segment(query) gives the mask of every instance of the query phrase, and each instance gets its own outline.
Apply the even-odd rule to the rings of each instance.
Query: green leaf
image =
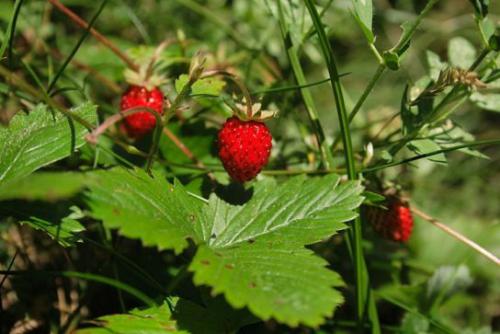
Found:
[[[298,247],[324,240],[334,234],[334,231],[346,228],[343,222],[353,219],[358,215],[354,211],[361,203],[363,198],[359,196],[362,189],[357,183],[349,182],[339,185],[339,178],[336,174],[320,178],[295,177],[284,183],[279,185],[269,179],[258,184],[251,200],[243,206],[231,206],[219,199],[212,197],[203,222],[203,238],[211,248],[220,249],[258,240],[274,243],[273,245],[282,244],[288,247]]]
[[[128,334],[189,334],[189,331],[178,330],[175,321],[171,319],[172,314],[167,304],[160,307],[149,308],[144,310],[133,309],[129,314],[120,314],[105,316],[98,318],[97,321],[103,324],[100,327],[84,329],[77,331],[78,334],[103,334],[107,333]]]
[[[133,334],[163,334],[167,333],[178,334],[210,334],[235,333],[242,326],[255,322],[255,318],[248,319],[241,311],[236,311],[228,307],[227,304],[219,303],[216,299],[212,299],[206,307],[201,306],[185,299],[173,298],[171,304],[173,311],[165,304],[159,307],[155,307],[142,310],[135,309],[127,314],[118,314],[105,316],[98,318],[96,322],[102,326],[78,330],[76,334],[98,334],[102,333]]]
[[[293,250],[286,249],[283,245],[275,246],[271,244],[244,244],[232,249],[225,249],[215,250],[205,246],[200,247],[190,267],[195,272],[194,281],[196,285],[213,285],[213,294],[223,293],[230,304],[236,308],[247,306],[254,314],[265,320],[273,317],[280,322],[293,326],[303,323],[310,326],[315,326],[324,322],[323,318],[331,315],[335,307],[343,301],[342,295],[331,287],[342,286],[342,281],[339,275],[325,268],[327,262],[315,256],[313,252],[305,249]]]
[[[447,148],[455,146],[461,144],[473,143],[475,141],[475,137],[456,124],[452,124],[452,128],[447,128],[441,129],[437,128],[432,131],[434,139],[439,146],[443,148]],[[469,155],[484,159],[489,159],[488,156],[475,149],[466,147],[459,150],[464,153]],[[441,133],[436,132],[441,130]],[[436,133],[434,136],[434,131]]]
[[[500,94],[482,94],[478,92],[473,92],[470,97],[470,101],[477,105],[477,106],[486,110],[498,112],[500,112]]]
[[[69,215],[62,219],[60,223],[56,224],[34,217],[30,220],[21,222],[21,224],[26,224],[33,228],[44,232],[59,243],[62,247],[69,247],[74,246],[77,242],[81,242],[81,239],[77,235],[86,229],[75,219],[80,219],[84,217],[84,215],[78,207],[74,206],[70,208],[73,212]]]
[[[447,68],[447,64],[446,63],[441,61],[440,56],[435,53],[427,49],[426,54],[427,61],[429,68],[429,75],[434,82],[438,82],[437,81],[441,72]]]
[[[362,194],[365,199],[364,202],[365,204],[368,203],[372,204],[381,202],[385,201],[385,196],[382,195],[374,192],[368,191],[364,191]]]
[[[403,334],[425,334],[429,333],[430,328],[430,324],[428,320],[424,317],[416,313],[406,313],[404,317],[402,322],[401,327]]]
[[[466,39],[462,37],[456,37],[451,39],[448,45],[448,58],[452,66],[458,67],[464,69],[468,69],[474,62],[476,58],[477,53],[475,47]]]
[[[441,147],[437,143],[430,139],[420,139],[411,141],[408,145],[408,148],[415,152],[417,154],[425,154],[441,150]],[[434,162],[446,164],[447,162],[446,156],[442,153],[428,157],[427,159]]]
[[[286,45],[284,45],[288,48],[292,45],[298,46],[303,44],[306,40],[312,36],[313,32],[313,25],[305,7],[300,0],[289,0],[285,1],[279,0],[281,1],[267,1],[266,4],[269,10],[276,20],[280,21],[284,29],[283,33],[285,34],[287,39],[290,37],[291,41],[285,41]],[[314,52],[314,48],[308,49]],[[307,53],[308,48],[304,49]]]
[[[373,10],[372,5],[372,0],[352,0],[354,11],[354,16],[358,24],[362,30],[365,36],[369,43],[373,43],[375,39],[374,35],[372,31]]]
[[[157,174],[152,178],[141,170],[127,170],[118,168],[112,170],[102,171],[89,175],[88,183],[90,188],[88,195],[88,202],[94,217],[103,220],[104,225],[108,228],[118,228],[124,236],[141,239],[146,246],[156,246],[160,249],[172,249],[179,253],[188,246],[188,238],[199,241],[196,224],[201,215],[201,202],[188,195],[180,183],[169,184],[161,175]]]
[[[55,201],[68,198],[77,194],[85,186],[85,175],[81,173],[65,172],[39,172],[24,178],[13,182],[9,182],[8,186],[4,186],[0,187],[0,200],[20,199],[29,200]]]
[[[191,94],[196,95],[213,95],[217,96],[220,95],[225,85],[225,81],[219,79],[214,77],[200,79],[193,84],[191,88]],[[185,86],[189,80],[189,76],[186,74],[182,74],[175,82],[175,86],[177,93],[180,93]]]
[[[338,274],[326,268],[327,263],[302,246],[327,239],[337,231],[346,228],[345,222],[351,220],[358,214],[354,211],[362,202],[362,187],[356,182],[339,183],[340,177],[333,174],[319,178],[294,177],[279,185],[270,180],[255,183],[253,197],[243,206],[231,206],[213,195],[207,205],[189,195],[178,181],[171,185],[158,175],[152,178],[140,170],[131,171],[118,169],[95,173],[91,176],[88,202],[94,217],[102,219],[107,228],[119,228],[121,234],[133,238],[140,238],[145,245],[174,250],[179,253],[186,247],[188,238],[200,246],[189,269],[194,272],[194,283],[212,285],[214,294],[222,293],[233,307],[240,308],[246,306],[255,314],[264,319],[274,318],[293,327],[301,323],[313,326],[323,323],[324,317],[331,315],[337,305],[342,302],[342,295],[332,287],[341,285],[342,281]]]
[[[12,182],[27,176],[36,170],[42,167],[69,156],[73,145],[72,141],[73,135],[68,119],[62,115],[56,113],[55,120],[44,105],[39,105],[27,115],[19,112],[11,121],[9,127],[0,129],[0,186],[4,187],[8,182]],[[87,103],[71,111],[91,123],[96,121],[96,107]],[[88,130],[74,121],[74,147],[78,148],[85,144],[84,137]]]
[[[477,21],[481,28],[484,34],[484,38],[487,40],[494,36],[496,28],[495,24],[490,18],[486,17],[487,18],[478,19]],[[491,46],[493,50],[496,50],[493,45],[490,44],[490,48]]]
[[[437,269],[431,278],[427,281],[426,301],[429,306],[436,307],[440,305],[446,298],[448,298],[458,291],[466,288],[472,284],[473,280],[468,267],[464,265],[458,266],[443,266]]]
[[[296,177],[278,186],[272,181],[260,183],[251,200],[243,206],[232,206],[212,196],[204,221],[203,238],[207,244],[200,247],[190,267],[194,274],[194,283],[212,285],[214,294],[223,293],[230,304],[237,308],[245,306],[262,319],[274,318],[294,327],[301,323],[314,327],[323,322],[323,318],[332,314],[334,308],[343,301],[340,293],[331,288],[342,284],[342,280],[336,273],[325,268],[327,263],[301,246],[326,239],[345,226],[343,222],[353,219],[357,214],[353,211],[363,200],[359,195],[362,189],[357,183],[350,182],[340,185],[338,176],[333,175],[321,178]]]

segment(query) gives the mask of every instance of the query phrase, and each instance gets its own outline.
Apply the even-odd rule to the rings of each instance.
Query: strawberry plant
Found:
[[[498,160],[500,95],[498,10],[491,1],[251,0],[99,1],[13,1],[0,2],[0,331],[7,333],[195,333],[492,333],[499,330],[498,287]]]

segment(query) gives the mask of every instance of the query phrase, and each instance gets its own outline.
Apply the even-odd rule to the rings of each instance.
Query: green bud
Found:
[[[399,56],[396,52],[390,51],[385,51],[383,54],[383,58],[386,66],[390,69],[395,71],[399,69],[400,67],[400,60]]]

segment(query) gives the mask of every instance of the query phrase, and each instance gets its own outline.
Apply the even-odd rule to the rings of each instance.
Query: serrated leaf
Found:
[[[240,327],[255,321],[255,317],[250,320],[240,311],[236,311],[214,300],[206,307],[201,306],[185,299],[177,298],[172,298],[170,303],[173,309],[172,312],[167,304],[157,307],[150,308],[142,310],[135,309],[126,314],[119,314],[104,316],[97,319],[94,323],[100,324],[100,327],[89,328],[78,330],[76,334],[98,334],[102,333],[131,334],[210,334],[235,333]]]
[[[475,47],[466,39],[462,37],[455,37],[449,41],[448,48],[448,58],[452,66],[458,67],[464,69],[468,69],[474,62],[476,58],[477,53]]]
[[[302,246],[323,240],[332,235],[335,231],[347,227],[342,223],[357,217],[353,210],[361,204],[362,199],[359,195],[362,189],[359,185],[351,182],[339,184],[339,177],[335,175],[319,178],[295,177],[278,186],[271,180],[267,180],[259,184],[251,200],[243,206],[231,206],[220,200],[212,197],[210,203],[210,208],[206,211],[206,217],[203,228],[203,239],[213,248],[223,248],[258,239],[283,244],[292,247]]]
[[[196,221],[201,217],[201,202],[188,195],[180,183],[170,184],[159,174],[152,178],[141,170],[127,170],[118,168],[113,170],[101,171],[90,175],[88,183],[90,190],[87,194],[89,205],[95,218],[101,219],[107,228],[119,228],[122,235],[132,238],[140,238],[146,246],[156,246],[160,249],[172,249],[178,253],[188,246],[188,237],[199,243]]]
[[[175,321],[171,319],[172,314],[167,305],[162,305],[164,306],[140,310],[134,309],[128,314],[118,314],[100,317],[96,320],[103,325],[102,327],[88,328],[77,331],[78,334],[97,334],[106,333],[129,334],[189,334],[189,331],[178,330]]]
[[[65,172],[38,172],[25,178],[11,182],[5,187],[0,187],[0,200],[22,199],[27,200],[57,201],[58,200],[68,198],[78,193],[85,185],[85,175],[81,173]]]
[[[331,287],[342,286],[342,280],[338,274],[326,268],[327,262],[314,255],[312,251],[304,249],[291,250],[282,245],[275,246],[271,243],[264,243],[257,241],[253,244],[243,244],[234,248],[212,249],[204,245],[199,248],[190,268],[195,274],[193,279],[196,285],[206,284],[213,287],[212,294],[223,293],[228,302],[234,307],[239,308],[246,306],[256,315],[265,320],[272,317],[281,322],[293,326],[303,323],[309,326],[315,326],[322,323],[325,317],[330,316],[333,312],[335,307],[343,301],[342,294]]]
[[[70,155],[72,147],[72,132],[67,118],[60,114],[56,114],[54,119],[45,105],[39,105],[28,114],[18,113],[11,121],[7,128],[0,127],[0,187],[7,186],[7,182],[18,180],[30,174],[40,168]],[[92,124],[96,119],[96,107],[87,103],[71,111]],[[75,148],[80,147],[85,144],[84,137],[88,130],[74,121]]]
[[[197,80],[191,87],[191,94],[196,95],[213,95],[217,96],[221,94],[222,91],[225,86],[225,81],[219,79],[214,77],[208,77],[210,78],[205,78]],[[189,76],[186,74],[182,74],[175,82],[175,86],[177,93],[180,93],[185,86],[189,80]]]
[[[264,319],[274,318],[293,327],[300,323],[315,326],[323,322],[324,317],[331,315],[335,308],[342,300],[342,295],[332,287],[341,285],[342,281],[338,274],[325,268],[327,263],[302,246],[327,239],[339,230],[346,228],[345,222],[356,217],[355,209],[362,203],[362,187],[356,182],[339,183],[339,176],[333,175],[317,178],[295,177],[280,185],[270,180],[255,183],[253,197],[243,206],[230,205],[215,196],[211,197],[208,205],[189,196],[180,184],[171,185],[158,175],[153,179],[143,172],[118,169],[96,173],[91,179],[88,200],[93,216],[103,220],[107,228],[120,228],[120,233],[131,238],[140,238],[145,245],[157,246],[161,249],[169,248],[179,252],[187,246],[187,237],[200,246],[190,267],[196,284],[209,284],[215,293],[222,293],[233,307],[240,308],[246,305],[255,314]]]
[[[369,43],[373,43],[375,39],[372,30],[373,11],[372,4],[372,0],[351,0],[353,5],[354,11],[354,16],[358,24],[362,30],[365,36]]]
[[[203,238],[207,244],[199,248],[190,268],[195,273],[193,281],[197,284],[207,284],[213,287],[213,294],[223,293],[231,305],[238,307],[248,306],[251,311],[263,319],[275,318],[279,321],[293,326],[303,323],[313,327],[322,323],[325,316],[331,315],[334,309],[342,300],[340,293],[332,288],[343,283],[336,273],[325,269],[326,263],[301,246],[326,239],[340,229],[346,228],[343,222],[355,218],[354,209],[360,205],[363,198],[359,195],[362,189],[358,184],[350,182],[340,185],[338,176],[332,175],[321,178],[296,177],[278,186],[272,181],[262,182],[256,190],[251,200],[243,206],[232,206],[212,196],[204,221]]]

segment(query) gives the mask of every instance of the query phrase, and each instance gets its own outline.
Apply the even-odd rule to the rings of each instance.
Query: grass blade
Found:
[[[50,95],[50,93],[55,86],[55,85],[62,74],[68,65],[76,54],[78,50],[85,40],[89,34],[91,29],[104,8],[108,0],[103,0],[100,6],[95,14],[92,18],[88,25],[88,26],[75,46],[69,55],[65,60],[63,64],[55,75],[52,80],[49,84],[47,91]]]
[[[349,121],[342,90],[339,75],[333,55],[332,49],[327,37],[320,17],[312,0],[304,0],[317,32],[322,52],[324,58],[329,72],[339,120],[344,148],[345,159],[347,164],[347,172],[349,179],[356,180],[358,177],[356,169],[349,126]],[[352,226],[349,230],[350,249],[354,259],[355,267],[356,289],[356,313],[359,333],[363,331],[363,323],[365,319],[365,313],[368,309],[368,314],[372,323],[372,333],[380,333],[379,323],[374,301],[370,291],[368,273],[364,259],[362,247],[361,221],[358,217],[351,225]]]

